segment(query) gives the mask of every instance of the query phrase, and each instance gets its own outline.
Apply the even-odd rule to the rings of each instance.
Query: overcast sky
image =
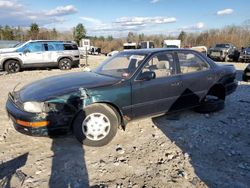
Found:
[[[0,0],[0,25],[22,26],[26,27],[35,21],[40,26],[48,28],[55,28],[59,30],[70,30],[80,22],[86,27],[88,35],[97,36],[103,35],[124,36],[130,31],[138,33],[153,34],[174,34],[178,33],[182,30],[186,31],[197,32],[213,28],[220,28],[229,25],[240,25],[245,21],[250,19],[250,0],[91,0],[41,0],[37,1],[33,0]]]

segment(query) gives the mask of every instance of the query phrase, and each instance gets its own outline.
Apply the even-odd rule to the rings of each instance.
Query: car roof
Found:
[[[184,51],[182,50],[196,52],[196,51],[191,49],[185,48],[150,48],[148,49],[136,49],[123,51],[120,53],[127,54],[133,53],[140,54],[146,54],[144,55],[148,54],[161,52],[174,51]]]
[[[75,44],[76,43],[72,41],[60,40],[31,40],[27,42],[59,42],[66,43],[70,43],[73,44],[71,43]]]

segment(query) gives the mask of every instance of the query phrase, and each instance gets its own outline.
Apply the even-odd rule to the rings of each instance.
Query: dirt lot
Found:
[[[33,137],[23,135],[15,131],[5,112],[5,104],[8,92],[12,90],[17,83],[21,83],[19,87],[33,81],[53,75],[64,74],[66,71],[55,70],[33,70],[7,75],[2,72],[0,78],[1,87],[0,100],[0,187],[54,187],[62,188],[70,187],[74,188],[91,187],[130,187],[134,188],[145,187],[232,187],[246,188],[250,186],[250,83],[239,81],[239,86],[236,92],[226,98],[226,108],[221,112],[210,114],[198,114],[190,110],[174,116],[164,116],[156,118],[151,118],[129,123],[125,132],[120,129],[114,140],[106,146],[99,148],[84,147],[77,142],[72,135],[57,138]],[[90,56],[89,61],[90,67],[94,67],[106,57]],[[241,81],[240,75],[247,64],[235,64],[238,71],[238,77]],[[85,68],[78,68],[66,72],[83,71]]]

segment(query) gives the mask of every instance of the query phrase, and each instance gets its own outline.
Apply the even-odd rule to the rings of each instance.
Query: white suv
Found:
[[[30,68],[39,67],[37,68],[46,67],[58,67],[63,70],[67,69],[71,69],[71,67],[78,66],[80,59],[80,54],[77,46],[75,43],[68,41],[63,41],[41,40],[30,40],[30,41],[20,44],[13,48],[4,49],[0,49],[0,69],[4,70],[10,73],[19,72],[23,68]]]

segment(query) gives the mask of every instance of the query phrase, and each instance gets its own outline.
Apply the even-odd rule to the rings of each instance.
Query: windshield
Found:
[[[120,53],[110,58],[105,61],[98,67],[93,71],[97,73],[114,77],[125,78],[130,78],[136,70],[140,64],[144,59],[146,55],[141,55],[133,54],[129,53],[129,54]]]
[[[216,44],[215,47],[220,48],[230,48],[230,45],[228,44]]]

